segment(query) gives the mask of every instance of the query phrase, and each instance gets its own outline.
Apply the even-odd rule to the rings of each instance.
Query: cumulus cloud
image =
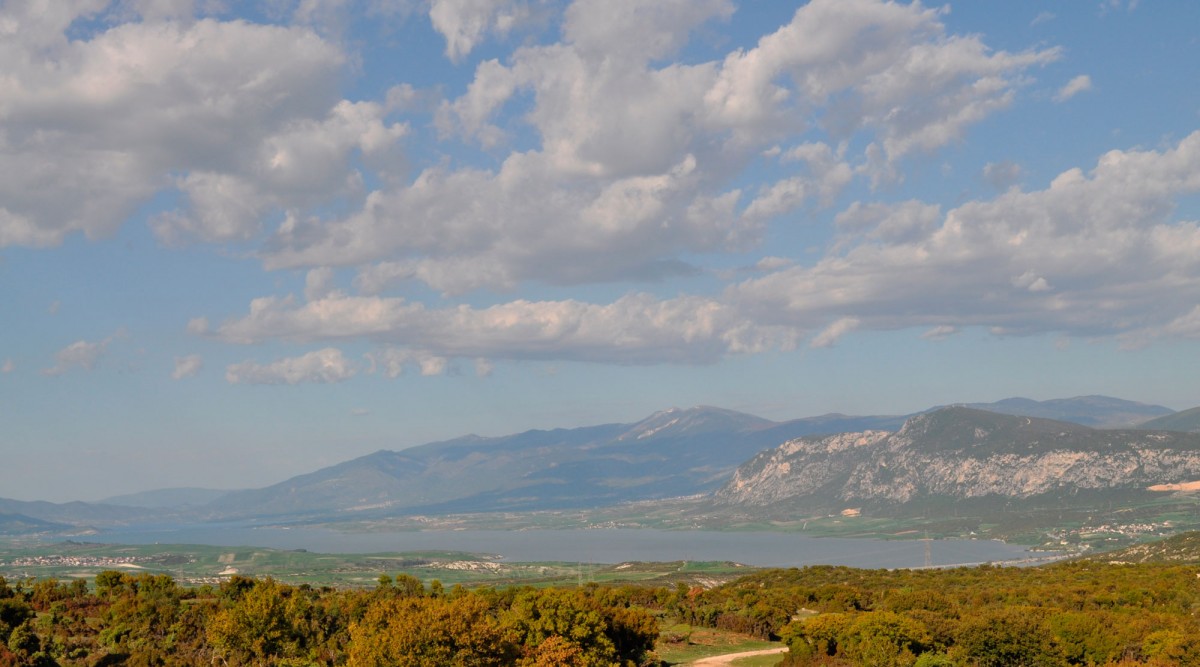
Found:
[[[399,298],[339,296],[302,304],[286,299],[270,297],[254,300],[248,315],[222,323],[213,334],[229,342],[247,344],[271,340],[305,342],[368,339],[390,346],[369,356],[375,370],[393,377],[400,375],[406,366],[415,363],[425,375],[444,372],[444,359],[458,358],[575,360],[627,364],[683,363],[711,363],[728,354],[752,353],[793,346],[796,334],[786,327],[758,326],[740,317],[736,309],[709,298],[689,296],[661,300],[645,294],[631,294],[605,305],[572,300],[535,302],[520,300],[482,308],[463,306],[435,309]]]
[[[447,294],[482,288],[510,290],[523,281],[538,280],[560,284],[633,279],[650,279],[695,271],[672,256],[682,249],[715,250],[736,246],[755,239],[761,228],[740,221],[735,210],[736,195],[709,197],[698,190],[695,159],[688,155],[664,173],[620,179],[590,187],[586,182],[555,191],[555,184],[564,184],[564,176],[550,168],[541,157],[513,155],[496,174],[475,170],[449,171],[429,169],[411,185],[395,191],[371,193],[362,211],[339,221],[291,219],[281,227],[264,259],[271,268],[358,265],[384,259],[360,272],[359,286],[373,292],[400,280],[417,279]],[[397,254],[411,259],[387,260]]]
[[[1020,73],[1028,68],[1057,59],[1057,49],[1033,50],[1021,53],[993,52],[976,36],[947,36],[936,9],[863,0],[816,0],[798,9],[792,22],[760,40],[756,48],[727,56],[717,80],[704,96],[712,120],[726,125],[744,137],[804,128],[806,119],[793,111],[830,105],[822,120],[832,134],[844,136],[863,127],[876,131],[889,160],[896,160],[913,150],[931,150],[959,138],[964,129],[1010,103]]]
[[[1081,337],[1118,336],[1127,341],[1151,337],[1200,335],[1192,326],[1195,300],[1200,296],[1200,224],[1171,220],[1178,199],[1200,193],[1200,131],[1165,150],[1115,150],[1103,155],[1089,172],[1074,168],[1057,176],[1045,189],[1028,192],[1011,190],[991,200],[968,202],[946,212],[914,202],[899,205],[855,204],[839,218],[840,225],[857,234],[813,265],[792,267],[730,287],[724,300],[737,304],[760,325],[784,325],[810,331],[826,330],[813,343],[830,341],[852,321],[861,329],[886,330],[913,327],[986,327],[1001,335],[1055,332]],[[875,233],[894,223],[902,233]]]
[[[1081,93],[1091,90],[1093,86],[1090,76],[1086,75],[1079,75],[1070,80],[1068,83],[1061,87],[1055,95],[1054,100],[1059,103],[1064,102]]]
[[[332,269],[328,267],[319,267],[311,270],[307,272],[305,282],[305,298],[310,301],[317,300],[325,297],[331,295],[334,291],[333,285],[334,273]]]
[[[228,365],[226,372],[226,380],[232,384],[283,384],[294,385],[304,383],[337,383],[352,378],[357,372],[356,366],[345,358],[341,350],[334,348],[324,348],[296,357],[279,359],[266,365],[251,361]]]
[[[107,347],[114,338],[110,337],[100,341],[92,342],[84,340],[76,341],[58,351],[55,355],[55,366],[43,369],[41,373],[48,376],[58,376],[76,368],[91,371],[107,351]]]
[[[335,218],[290,214],[261,253],[268,269],[358,266],[357,288],[373,295],[412,280],[451,295],[482,289],[509,291],[531,281],[562,285],[594,282],[655,280],[697,272],[682,256],[753,248],[772,219],[806,208],[829,207],[858,174],[899,173],[889,164],[916,150],[931,151],[959,138],[966,128],[1010,103],[1027,70],[1058,58],[1055,48],[1013,53],[989,49],[979,37],[947,35],[938,10],[866,0],[817,0],[799,9],[788,23],[750,49],[731,52],[724,59],[686,64],[664,62],[683,48],[699,25],[729,18],[734,6],[727,0],[675,0],[653,3],[580,0],[565,10],[560,43],[521,46],[508,59],[480,62],[466,93],[440,107],[435,120],[443,135],[464,137],[495,151],[504,149],[515,112],[533,131],[535,147],[508,152],[494,168],[437,166],[424,169],[414,180],[370,191],[359,210]],[[750,193],[735,186],[742,169],[765,155],[778,159],[784,176]],[[454,1],[435,5],[486,25],[489,16],[517,5],[499,0]],[[845,154],[846,139],[861,135],[870,146],[861,155]],[[796,141],[816,128],[838,142]],[[456,52],[466,53],[472,28]]]
[[[434,29],[442,35],[446,42],[446,55],[451,61],[459,62],[477,46],[489,33],[506,34],[530,18],[532,12],[527,3],[513,0],[432,0],[429,11],[429,17]]]
[[[338,100],[336,82],[347,56],[309,29],[211,19],[173,20],[202,9],[192,2],[126,2],[92,32],[67,38],[66,31],[77,19],[96,16],[108,3],[58,3],[53,13],[22,2],[0,7],[0,24],[22,26],[0,45],[6,76],[0,83],[0,113],[5,135],[0,147],[0,245],[52,246],[74,231],[95,239],[112,233],[140,205],[159,192],[175,190],[181,195],[182,208],[161,214],[151,222],[160,237],[175,244],[193,239],[216,242],[245,241],[258,235],[264,215],[270,210],[314,205],[359,185],[349,158],[355,150],[381,170],[396,160],[387,154],[406,131],[404,124],[385,124],[382,104]],[[144,20],[122,23],[130,11]]]
[[[415,366],[422,376],[435,376],[444,374],[448,367],[448,360],[444,357],[425,351],[389,347],[376,352],[369,353],[367,357],[371,364],[371,372],[379,372],[390,378],[395,378],[403,375],[406,366]]]
[[[194,354],[175,358],[174,363],[174,369],[171,374],[172,379],[179,380],[192,377],[200,371],[203,365],[202,356]]]

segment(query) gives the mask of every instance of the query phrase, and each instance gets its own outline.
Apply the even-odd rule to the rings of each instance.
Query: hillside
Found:
[[[849,490],[850,472],[866,462],[854,457],[880,448],[852,446],[852,452],[840,452],[841,443],[865,438],[872,443],[903,430],[908,438],[918,426],[927,431],[919,438],[926,452],[970,446],[975,454],[1018,455],[1011,446],[1036,435],[1041,443],[1072,451],[1088,444],[1096,432],[1083,425],[1032,418],[1033,413],[1066,416],[1089,422],[1131,419],[1130,414],[1170,412],[1165,408],[1105,397],[1088,396],[1047,401],[1013,398],[982,405],[991,412],[958,407],[973,414],[971,425],[890,415],[858,416],[831,414],[779,422],[736,411],[712,407],[663,410],[635,423],[531,431],[499,437],[466,436],[398,451],[383,450],[258,489],[227,492],[191,488],[158,490],[110,498],[103,503],[32,503],[0,500],[0,510],[46,521],[92,527],[135,524],[143,521],[180,522],[239,519],[340,521],[460,513],[590,509],[627,503],[707,494],[720,489],[740,466],[762,452],[801,437],[826,442],[828,451],[811,452],[804,466],[805,496],[828,499],[830,507],[859,496]],[[765,486],[751,494],[755,502],[797,497],[793,488]],[[854,482],[879,486],[897,469],[880,468]],[[1031,413],[1025,421],[1002,415],[1005,410]],[[1074,464],[1081,470],[1091,464],[1087,459]],[[991,435],[977,439],[977,427]],[[914,487],[913,497],[927,493]],[[970,474],[958,469],[947,474]],[[891,495],[911,493],[896,489]]]
[[[966,403],[961,406],[1011,415],[1042,418],[1075,423],[1095,428],[1124,428],[1142,424],[1148,420],[1175,414],[1172,410],[1163,406],[1147,404],[1104,396],[1092,395],[1071,398],[1040,401],[1017,397],[1009,398],[990,403]]]
[[[1197,407],[1156,418],[1139,424],[1140,429],[1164,430],[1195,433],[1200,431],[1200,407]]]
[[[15,513],[0,513],[0,535],[23,535],[39,533],[55,533],[72,528],[67,525],[43,520]]]
[[[160,509],[171,509],[202,505],[213,501],[228,493],[228,490],[221,490],[191,487],[152,490],[106,498],[100,501],[101,504]]]
[[[951,407],[911,418],[895,433],[872,431],[796,439],[762,453],[738,469],[731,480],[714,495],[724,504],[762,507],[781,504],[807,508],[886,507],[933,500],[966,501],[1029,500],[1044,503],[1094,502],[1099,494],[1154,495],[1146,489],[1152,485],[1200,480],[1200,435],[1129,430],[1098,430],[1070,423],[1024,417],[1016,417],[962,407]]]
[[[1112,563],[1195,563],[1200,562],[1200,532],[1193,531],[1172,536],[1161,540],[1130,546],[1120,550],[1097,554],[1088,558],[1088,560]]]
[[[688,410],[673,409],[657,413],[635,424],[611,424],[573,429],[537,430],[504,437],[485,438],[473,436],[397,451],[382,451],[288,480],[268,488],[230,493],[203,508],[212,516],[325,514],[337,518],[352,512],[356,517],[393,514],[401,511],[426,513],[592,507],[622,502],[702,493],[718,487],[738,465],[758,451],[811,429],[803,422],[779,424],[747,414],[703,406]]]

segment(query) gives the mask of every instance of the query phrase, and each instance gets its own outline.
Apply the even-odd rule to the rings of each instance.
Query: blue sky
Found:
[[[911,4],[856,0],[788,2],[773,0],[266,0],[256,3],[185,0],[72,0],[53,3],[7,2],[0,12],[0,497],[64,501],[172,486],[235,488],[263,485],[382,448],[395,449],[459,435],[636,420],[662,408],[710,404],[783,419],[826,413],[903,413],[949,402],[1104,394],[1184,409],[1200,404],[1193,371],[1200,347],[1200,170],[1199,5],[1113,2]]]

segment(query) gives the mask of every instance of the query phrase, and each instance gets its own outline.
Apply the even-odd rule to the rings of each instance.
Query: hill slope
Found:
[[[734,411],[703,407],[686,410],[674,409],[657,413],[635,424],[612,424],[573,429],[538,430],[496,438],[469,437],[397,451],[381,451],[261,489],[231,493],[206,506],[205,511],[217,516],[318,514],[367,516],[392,514],[398,511],[433,513],[440,512],[590,507],[636,500],[694,494],[712,490],[726,479],[737,465],[762,449],[811,429],[803,420],[789,426]]]
[[[721,503],[761,507],[782,503],[798,507],[896,506],[936,498],[955,500],[1009,499],[1066,502],[1082,493],[1089,501],[1098,493],[1129,492],[1147,494],[1150,485],[1200,480],[1200,435],[1128,430],[1098,430],[1065,422],[1013,416],[954,406],[910,418],[898,432],[869,431],[824,437],[796,439],[762,453],[738,469],[733,478],[714,495]]]
[[[1088,560],[1117,563],[1193,563],[1200,562],[1200,532],[1194,531],[1179,534],[1157,541],[1134,545],[1118,550],[1089,556]]]
[[[1139,428],[1146,429],[1175,431],[1195,433],[1200,431],[1200,406],[1153,419],[1139,424]]]
[[[1093,395],[1040,401],[1017,397],[1009,398],[990,403],[967,403],[962,406],[1010,415],[1042,418],[1075,423],[1096,428],[1120,428],[1139,425],[1148,420],[1173,414],[1172,410],[1163,406],[1142,403],[1104,396]]]

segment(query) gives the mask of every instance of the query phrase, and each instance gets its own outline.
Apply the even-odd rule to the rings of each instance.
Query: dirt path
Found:
[[[748,657],[783,653],[787,651],[787,647],[778,647],[776,648],[750,651],[712,656],[690,663],[691,667],[719,667],[732,665],[734,660],[741,658]]]

